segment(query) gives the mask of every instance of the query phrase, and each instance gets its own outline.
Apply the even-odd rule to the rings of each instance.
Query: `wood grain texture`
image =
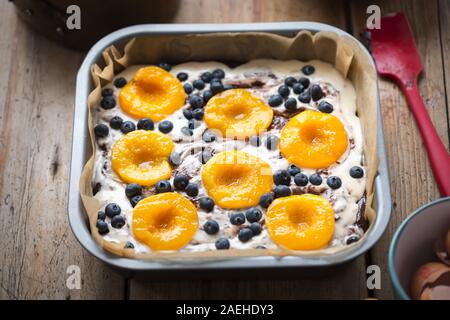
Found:
[[[450,2],[445,0],[439,0],[439,16],[440,28],[441,44],[443,63],[443,67],[445,82],[446,97],[447,113],[447,120],[449,129],[448,134],[448,138],[450,141],[450,109],[449,105],[450,101],[450,20]]]
[[[266,278],[247,280],[248,279],[226,280],[177,281],[158,281],[148,282],[132,280],[130,284],[130,299],[224,299],[228,300],[239,299],[359,299],[367,297],[365,264],[363,256],[354,261],[341,269],[334,270],[324,275],[305,276],[300,269],[297,277],[289,280],[271,280]]]
[[[345,26],[344,19],[345,0],[332,1],[324,0],[278,0],[280,1],[267,0],[183,0],[173,22],[184,23],[215,23],[238,22],[261,22],[284,21],[318,21],[342,27]]]
[[[404,96],[394,83],[384,79],[379,80],[383,121],[385,132],[385,141],[387,148],[393,206],[392,219],[387,231],[381,240],[372,251],[372,263],[379,265],[382,270],[382,289],[374,291],[376,296],[385,299],[394,298],[390,284],[387,266],[387,252],[393,234],[401,222],[415,209],[432,200],[440,198],[421,138],[412,115],[407,106]],[[448,147],[448,124],[443,70],[442,65],[441,44],[439,31],[438,4],[436,0],[398,1],[352,1],[352,19],[356,37],[360,34],[365,25],[367,5],[376,4],[380,6],[382,15],[391,12],[402,11],[406,13],[414,33],[417,45],[424,67],[424,71],[420,84],[420,91],[436,129],[444,144]]]
[[[316,279],[272,280],[238,280],[218,281],[146,282],[130,280],[130,299],[180,299],[213,298],[232,299],[268,298],[289,299],[312,298],[332,299],[347,298],[359,299],[367,297],[367,291],[365,287],[365,267],[364,258],[361,257],[346,268],[342,273],[329,275],[328,277]],[[174,21],[186,23],[207,22],[237,22],[286,21],[291,20],[298,21],[313,20],[331,24],[345,29],[344,1],[298,1],[294,0],[272,1],[265,0],[223,1],[189,0],[183,2]]]
[[[22,22],[17,20],[11,3],[2,0],[0,4],[0,82],[0,118],[2,124],[0,135],[1,154],[0,161],[0,239],[0,299],[34,299],[49,298],[56,299],[91,298],[123,298],[124,280],[112,272],[82,249],[70,230],[67,217],[67,195],[70,160],[75,76],[84,55],[63,49],[28,30]],[[78,265],[81,270],[82,290],[70,290],[66,287],[67,269],[71,265]]]

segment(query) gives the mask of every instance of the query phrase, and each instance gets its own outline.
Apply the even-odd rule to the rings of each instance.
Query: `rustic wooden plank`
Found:
[[[11,3],[2,0],[0,7],[0,110],[1,123],[0,142],[1,147],[0,166],[0,243],[0,298],[22,299],[57,298],[62,299],[85,298],[123,298],[125,281],[83,250],[73,235],[68,224],[67,213],[68,182],[70,161],[73,107],[76,72],[82,60],[83,54],[63,49],[28,30],[22,22],[17,20]],[[70,290],[66,287],[67,269],[71,265],[80,266],[82,286],[80,290]]]
[[[181,2],[178,12],[173,22],[188,23],[256,22],[291,21],[318,21],[342,27],[345,27],[344,14],[345,1],[341,0],[332,2],[320,0],[305,0],[301,1],[293,0],[283,0],[279,1],[267,0],[218,0],[214,1],[206,0],[186,0]]]
[[[447,116],[447,118],[449,129],[450,127],[450,67],[450,10],[450,2],[443,0],[439,0],[439,12],[440,30],[441,42],[443,61],[443,67],[446,90]],[[447,135],[450,141],[450,129]]]
[[[324,275],[304,276],[300,269],[298,277],[288,280],[275,280],[262,277],[258,279],[250,280],[243,278],[232,280],[173,281],[164,281],[148,282],[131,280],[130,291],[130,299],[137,299],[257,299],[359,299],[367,297],[367,291],[365,286],[366,278],[364,257],[361,257],[349,264],[342,269],[330,271]]]
[[[390,284],[387,267],[387,253],[390,241],[394,232],[403,219],[415,209],[428,202],[439,197],[439,193],[434,180],[421,138],[403,95],[395,84],[384,79],[380,79],[380,88],[382,112],[389,165],[391,188],[393,203],[393,214],[391,222],[384,236],[372,251],[372,263],[379,265],[382,271],[382,289],[374,291],[377,297],[388,299],[394,297]],[[420,90],[426,104],[429,113],[441,139],[448,147],[448,127],[440,40],[437,1],[406,1],[351,1],[352,10],[353,28],[357,36],[365,26],[367,5],[376,4],[380,6],[382,14],[399,11],[405,12],[412,27],[424,67],[424,73],[420,83]]]
[[[171,281],[146,282],[130,280],[130,299],[146,299],[217,298],[227,299],[272,298],[322,298],[327,299],[351,298],[355,299],[367,297],[367,291],[365,287],[365,267],[364,256],[349,265],[341,272],[324,277],[311,279],[280,280],[258,279],[260,280],[186,281],[175,282]],[[292,0],[276,1],[264,0],[242,1],[236,0],[224,1],[191,0],[182,2],[179,12],[175,18],[175,22],[187,23],[192,22],[243,22],[303,20],[314,20],[335,25],[341,28],[345,28],[344,1],[331,2],[327,1],[300,1]]]

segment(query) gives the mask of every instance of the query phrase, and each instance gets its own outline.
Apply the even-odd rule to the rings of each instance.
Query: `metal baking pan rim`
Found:
[[[90,253],[110,266],[131,271],[180,270],[232,269],[267,268],[283,268],[295,267],[300,268],[336,266],[352,260],[368,251],[381,237],[388,225],[391,213],[391,199],[383,131],[378,88],[377,83],[377,118],[378,122],[377,143],[377,149],[380,162],[377,175],[374,182],[375,186],[374,202],[376,206],[377,215],[366,238],[347,249],[332,255],[314,257],[299,257],[295,256],[279,257],[263,256],[209,261],[198,263],[174,262],[166,263],[158,261],[132,259],[116,256],[109,253],[98,245],[92,237],[86,222],[87,218],[79,194],[79,179],[84,165],[87,159],[86,149],[89,140],[87,128],[87,97],[91,89],[91,81],[90,68],[92,64],[100,62],[103,50],[124,40],[139,36],[162,34],[188,34],[220,32],[266,32],[282,34],[293,34],[302,30],[307,30],[312,32],[329,31],[342,35],[352,36],[340,29],[326,24],[311,22],[279,22],[273,23],[191,24],[150,24],[138,25],[121,29],[106,36],[97,42],[87,54],[77,74],[72,147],[68,209],[70,225],[75,236],[82,246]],[[360,44],[374,68],[374,62],[365,47]]]

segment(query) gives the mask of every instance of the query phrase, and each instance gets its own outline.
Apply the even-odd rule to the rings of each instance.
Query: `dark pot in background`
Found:
[[[106,1],[88,0],[9,0],[15,4],[17,11],[19,17],[23,20],[33,29],[51,39],[65,46],[81,50],[86,50],[102,37],[107,34],[117,29],[131,25],[147,23],[157,23],[170,22],[176,13],[179,5],[179,0],[154,0],[150,1],[142,0],[110,0]],[[71,5],[78,5],[81,10],[81,30],[68,30],[66,26],[66,21],[69,15],[66,12],[67,7]]]

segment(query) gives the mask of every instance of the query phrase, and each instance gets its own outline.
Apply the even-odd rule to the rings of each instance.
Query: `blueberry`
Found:
[[[320,185],[322,182],[322,178],[319,174],[315,173],[311,174],[309,178],[309,182],[313,185]]]
[[[111,128],[114,129],[120,129],[121,126],[123,122],[123,119],[119,116],[116,116],[112,117],[109,123]]]
[[[311,96],[314,101],[316,101],[322,98],[324,95],[321,88],[318,84],[315,84],[311,86]]]
[[[215,69],[212,73],[213,78],[221,79],[225,78],[225,74],[224,70],[220,69]]]
[[[129,241],[127,241],[124,247],[126,249],[132,249],[134,248],[134,244]]]
[[[183,116],[188,120],[192,119],[193,117],[192,110],[190,109],[183,109]]]
[[[204,152],[203,150],[200,156],[200,160],[202,164],[206,164],[206,162],[212,158],[212,156],[211,151],[204,150]]]
[[[284,80],[284,84],[288,86],[292,87],[297,81],[294,77],[290,76],[288,77]]]
[[[193,110],[192,115],[193,113],[193,118],[197,120],[202,120],[204,115],[204,113],[203,109],[200,108],[198,109]]]
[[[222,82],[218,81],[211,81],[210,88],[211,92],[214,94],[216,94],[223,91],[224,90],[224,86],[223,86]]]
[[[189,183],[189,178],[187,175],[183,174],[176,174],[173,181],[174,187],[177,190],[185,190],[185,189]]]
[[[188,94],[192,93],[194,89],[192,85],[193,84],[187,83],[186,82],[183,86],[183,88],[186,94]]]
[[[285,102],[284,106],[286,110],[291,111],[295,111],[297,108],[297,100],[295,98],[291,97],[285,101]]]
[[[173,67],[169,64],[164,62],[162,62],[158,64],[158,68],[159,67],[167,71],[168,72],[170,72],[172,68]]]
[[[318,106],[318,110],[324,113],[332,113],[333,111],[333,105],[332,105],[328,102],[324,100],[320,102]]]
[[[309,87],[310,83],[310,82],[309,78],[303,77],[301,77],[298,81],[305,89]]]
[[[102,138],[108,136],[109,132],[109,129],[107,125],[103,124],[97,124],[96,126],[95,124],[94,130],[95,136],[98,138]]]
[[[213,94],[211,90],[205,90],[203,93],[203,99],[205,103],[209,101],[212,98]]]
[[[180,165],[181,163],[181,158],[180,154],[176,152],[172,152],[169,157],[169,161],[171,165],[176,166]]]
[[[199,192],[199,188],[197,184],[193,183],[188,183],[188,184],[185,190],[186,194],[190,196],[191,197],[195,197],[197,196]]]
[[[109,228],[107,223],[103,220],[98,219],[96,223],[96,227],[99,233],[103,235],[108,233],[109,232]]]
[[[285,85],[281,85],[278,89],[278,93],[283,97],[285,97],[289,96],[290,92],[290,91],[289,87]]]
[[[108,110],[114,108],[116,105],[116,101],[114,97],[112,96],[106,96],[101,100],[100,104],[103,109]]]
[[[255,207],[248,209],[245,213],[245,215],[248,221],[251,222],[256,222],[260,221],[262,217],[262,213],[261,210]]]
[[[130,203],[132,207],[135,207],[138,203],[139,202],[145,198],[144,196],[140,195],[135,195],[137,196],[133,196],[130,200]]]
[[[212,211],[215,205],[215,203],[213,199],[209,197],[203,197],[199,199],[199,204],[200,208],[208,212]]]
[[[187,80],[188,78],[188,74],[184,72],[181,72],[177,74],[177,76],[178,80],[183,82]]]
[[[291,176],[295,176],[296,174],[300,173],[301,170],[296,165],[292,164],[288,167],[288,171]]]
[[[249,139],[249,143],[253,146],[258,147],[261,145],[261,138],[258,136],[251,136]]]
[[[288,186],[284,185],[277,185],[273,190],[275,198],[286,197],[291,195],[291,190]]]
[[[268,208],[271,203],[272,203],[273,199],[273,197],[271,193],[266,193],[262,195],[261,196],[259,200],[259,205],[264,208]]]
[[[122,228],[125,224],[126,223],[125,218],[121,215],[115,215],[111,220],[111,226],[114,228],[118,229]]]
[[[251,223],[249,227],[251,230],[254,236],[258,235],[262,232],[262,228],[261,224],[257,222],[252,222],[254,223]]]
[[[151,119],[147,118],[143,118],[139,120],[137,124],[137,128],[143,130],[153,130],[154,128],[154,123]]]
[[[273,151],[277,149],[279,140],[278,137],[274,136],[275,135],[271,135],[267,137],[266,144],[266,148],[269,150]]]
[[[276,186],[277,185],[284,185],[289,186],[291,181],[291,176],[287,170],[277,170],[273,175],[273,180]]]
[[[315,68],[311,65],[306,65],[302,68],[302,72],[306,75],[310,75],[314,73],[315,72]]]
[[[192,119],[188,121],[188,128],[192,130],[197,128],[201,125],[201,121],[194,119]]]
[[[193,83],[192,82],[194,88],[198,90],[203,90],[205,88],[205,84],[202,80],[198,79],[196,80],[194,80]]]
[[[208,220],[203,226],[204,231],[208,234],[211,235],[217,234],[218,233],[220,228],[218,222],[214,220]]]
[[[127,80],[123,77],[119,77],[115,79],[113,83],[116,88],[120,88],[124,87],[127,84]]]
[[[358,235],[351,235],[353,236],[349,236],[346,240],[346,244],[348,245],[356,242],[360,239]]]
[[[203,133],[202,137],[203,141],[204,141],[208,143],[216,141],[217,137],[215,133],[213,131],[207,130]]]
[[[173,123],[171,121],[165,120],[161,122],[160,122],[158,126],[159,131],[166,134],[172,131],[173,127]]]
[[[224,84],[223,88],[224,92],[226,90],[230,90],[234,88],[233,85],[228,84]]]
[[[139,184],[135,183],[131,183],[127,185],[125,189],[125,193],[128,198],[130,198],[136,195],[142,194],[142,188]]]
[[[109,88],[104,88],[101,93],[102,97],[111,96],[113,95],[113,89]]]
[[[162,193],[171,192],[172,190],[172,188],[170,182],[167,180],[161,180],[156,183],[155,188],[156,193]]]
[[[293,86],[293,92],[296,94],[300,94],[305,90],[304,86],[300,83],[295,83]]]
[[[121,125],[120,130],[125,134],[133,131],[137,129],[136,128],[135,124],[131,121],[124,121]]]
[[[198,95],[191,95],[188,100],[189,103],[192,108],[193,109],[202,108],[204,105],[204,101],[202,97]]]
[[[208,83],[212,80],[213,76],[211,72],[206,72],[202,73],[200,77],[204,82]]]
[[[238,239],[242,242],[246,242],[250,240],[253,236],[253,231],[249,228],[242,228],[241,230],[240,228],[238,235]]]
[[[230,248],[230,243],[228,239],[223,237],[220,238],[215,241],[215,246],[217,250],[225,250]]]
[[[186,127],[182,127],[180,130],[183,134],[184,135],[189,136],[193,136],[193,132],[190,128]]]
[[[362,168],[358,166],[355,166],[350,169],[350,176],[353,178],[358,179],[363,177],[364,176],[364,172],[363,168]]]
[[[277,107],[281,105],[283,101],[283,99],[281,95],[277,94],[269,97],[268,104],[272,107]]]
[[[331,176],[327,178],[327,184],[330,188],[335,189],[337,189],[341,187],[342,183],[341,179],[339,177],[335,176]]]
[[[111,218],[115,216],[120,214],[121,213],[121,209],[120,206],[115,203],[108,203],[110,204],[106,205],[105,210],[104,210],[107,217]]]
[[[235,213],[231,214],[230,219],[230,223],[233,225],[242,225],[245,221],[245,215],[243,213],[239,212],[240,213]]]
[[[302,173],[299,173],[294,176],[294,181],[297,186],[305,186],[307,185],[309,180],[307,176],[308,175],[306,175]]]
[[[99,211],[98,214],[97,218],[100,220],[105,220],[106,216],[106,213],[103,211]]]
[[[305,91],[298,96],[298,100],[303,103],[309,103],[311,99],[311,95],[310,90],[307,90]]]

